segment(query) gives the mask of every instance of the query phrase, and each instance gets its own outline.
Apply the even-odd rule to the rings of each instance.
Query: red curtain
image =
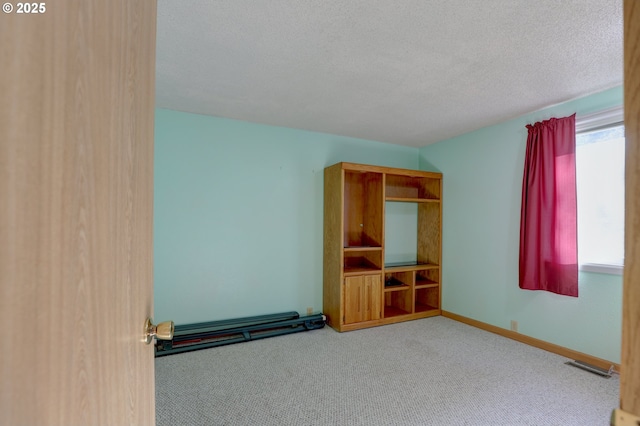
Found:
[[[577,227],[577,206],[575,152],[575,113],[571,117],[553,118],[527,126],[528,136],[523,180],[520,233],[519,284],[521,289],[544,290],[568,296],[578,296]]]

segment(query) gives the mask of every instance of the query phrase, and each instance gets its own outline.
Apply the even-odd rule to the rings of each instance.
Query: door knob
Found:
[[[143,339],[146,344],[150,344],[154,336],[158,340],[172,340],[174,332],[174,325],[173,321],[167,321],[160,323],[157,325],[153,325],[151,318],[147,318],[144,328],[144,339]]]

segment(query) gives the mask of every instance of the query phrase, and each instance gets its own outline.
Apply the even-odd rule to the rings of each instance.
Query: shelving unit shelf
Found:
[[[441,245],[442,223],[442,177],[440,173],[348,163],[338,163],[325,169],[324,210],[324,258],[323,311],[330,326],[339,331],[347,331],[432,316],[441,314]],[[413,203],[417,205],[416,254],[415,262],[400,264],[384,264],[385,248],[385,202]]]

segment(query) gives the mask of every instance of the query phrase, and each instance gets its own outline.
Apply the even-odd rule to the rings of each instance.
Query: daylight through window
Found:
[[[578,256],[580,268],[586,271],[621,274],[624,257],[624,174],[625,148],[624,125],[619,122],[607,127],[600,127],[595,130],[586,130],[576,134],[576,165],[578,212]]]

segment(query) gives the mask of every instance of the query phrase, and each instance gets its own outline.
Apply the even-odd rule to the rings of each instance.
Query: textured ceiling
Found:
[[[158,107],[412,146],[424,146],[552,105],[623,84],[623,41],[622,0],[404,0],[158,0],[156,102]]]

